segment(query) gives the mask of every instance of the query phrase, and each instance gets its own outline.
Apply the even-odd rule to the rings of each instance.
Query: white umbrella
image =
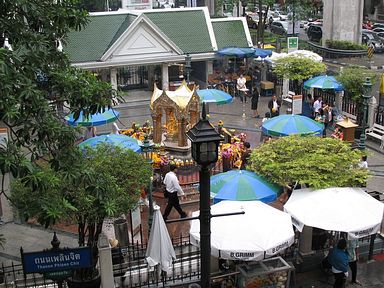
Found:
[[[154,208],[154,212],[152,225],[147,249],[146,254],[146,259],[149,266],[153,267],[159,264],[161,269],[166,272],[170,272],[171,270],[173,260],[176,259],[174,248],[168,232],[167,228],[160,211],[160,207],[156,205]]]
[[[284,210],[289,213],[292,217],[293,222],[299,231],[302,231],[304,225],[331,231],[347,232],[353,238],[360,238],[369,235],[374,234],[378,232],[383,218],[384,204],[375,199],[360,188],[338,187],[317,190],[307,189],[300,189],[294,191],[287,202],[284,206]]]
[[[287,214],[259,201],[223,201],[211,206],[211,214],[215,214],[230,213],[244,211],[246,214],[227,216],[213,217],[211,221],[211,255],[223,259],[252,261],[253,260],[261,260],[276,254],[293,244],[294,240],[294,232],[291,217]],[[192,244],[198,246],[200,241],[200,225],[199,220],[193,220],[191,226],[190,232]],[[193,212],[193,217],[199,216],[199,211]]]

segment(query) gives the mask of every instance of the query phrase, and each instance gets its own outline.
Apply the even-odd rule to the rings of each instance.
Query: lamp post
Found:
[[[242,16],[245,17],[246,16],[246,12],[245,12],[247,4],[248,4],[248,0],[241,0],[241,4],[243,9]]]
[[[200,199],[200,214],[199,218],[200,222],[200,239],[201,283],[201,287],[210,287],[210,259],[211,255],[210,222],[212,217],[210,207],[210,178],[209,165],[218,161],[218,150],[219,144],[223,139],[222,137],[209,122],[206,117],[205,105],[203,102],[202,113],[202,119],[200,119],[198,123],[187,132],[187,136],[191,142],[192,158],[200,165],[201,165],[199,185]]]
[[[371,99],[372,95],[371,96],[372,85],[370,77],[367,77],[364,83],[363,84],[363,96],[362,94],[363,100],[363,112],[362,127],[362,131],[360,135],[359,148],[362,150],[364,150],[366,146],[366,131],[367,123],[368,101]]]
[[[144,140],[140,146],[142,151],[142,154],[143,158],[147,159],[152,166],[152,155],[153,151],[154,143],[148,139],[148,135],[145,135],[145,139]],[[149,208],[148,227],[149,231],[151,230],[151,226],[152,224],[154,211],[153,207],[152,188],[152,181],[153,177],[151,175],[150,182],[148,188],[148,198]]]
[[[186,80],[188,85],[190,82],[190,73],[192,69],[191,68],[191,59],[192,59],[190,55],[191,54],[186,54],[185,59],[185,64]]]

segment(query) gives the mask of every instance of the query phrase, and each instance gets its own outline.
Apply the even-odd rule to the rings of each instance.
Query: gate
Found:
[[[148,88],[148,70],[147,66],[126,66],[128,67],[119,68],[117,74],[117,78],[118,88],[124,91],[128,90],[137,89],[144,89]]]

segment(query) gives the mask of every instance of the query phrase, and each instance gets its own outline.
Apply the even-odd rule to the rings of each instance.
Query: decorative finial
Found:
[[[51,240],[52,249],[55,250],[59,249],[60,243],[60,242],[57,237],[56,232],[54,232],[54,235],[52,241]]]
[[[206,120],[206,113],[205,102],[203,102],[202,105],[202,119],[205,120]]]

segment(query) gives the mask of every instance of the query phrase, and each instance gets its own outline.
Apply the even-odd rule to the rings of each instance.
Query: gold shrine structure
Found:
[[[174,91],[159,90],[155,84],[154,89],[150,102],[151,114],[153,122],[153,139],[154,143],[164,143],[164,146],[168,147],[179,148],[188,147],[188,143],[186,135],[187,130],[198,122],[200,99],[193,87],[192,91],[184,80],[181,86]],[[165,113],[165,125],[162,127],[162,117]]]

